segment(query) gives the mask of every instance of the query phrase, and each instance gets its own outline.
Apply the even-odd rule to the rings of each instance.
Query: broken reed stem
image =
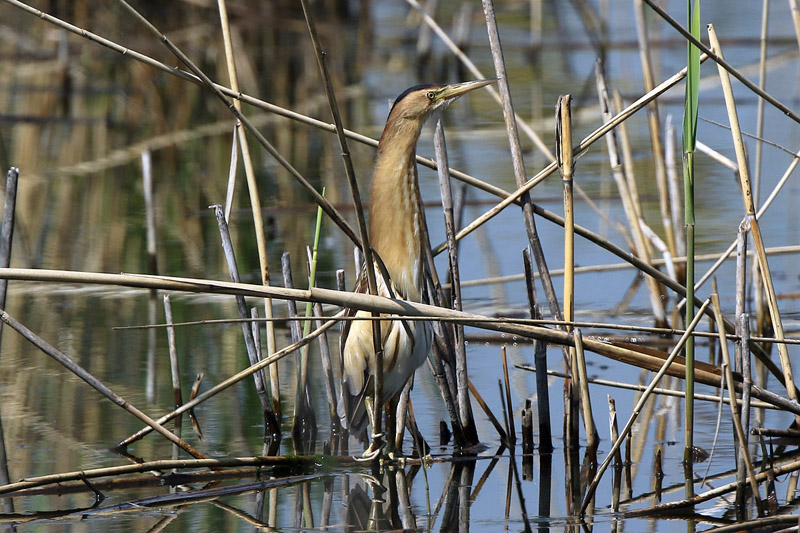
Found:
[[[292,421],[292,433],[296,445],[302,445],[302,434],[307,427],[306,420],[308,413],[309,402],[305,401],[308,395],[308,391],[303,387],[301,382],[302,368],[302,355],[295,358],[295,376],[294,415]],[[296,343],[301,339],[301,330],[298,309],[295,301],[287,301],[287,317],[298,319],[291,322],[290,330],[293,342]],[[289,288],[294,288],[290,256],[289,252],[284,252],[281,258],[284,287]]]
[[[611,395],[607,395],[609,410],[609,421],[610,437],[612,442],[616,442],[619,438],[619,433],[616,408],[614,399]],[[622,456],[619,447],[613,455],[615,464],[622,466]]]
[[[536,387],[537,409],[539,429],[539,447],[540,453],[551,453],[553,449],[550,412],[549,389],[547,378],[547,344],[543,341],[537,339],[534,343],[534,360],[536,367]],[[532,319],[541,319],[541,314],[536,299],[536,293],[533,281],[533,267],[529,248],[524,248],[523,253],[523,260],[530,315]]]
[[[4,311],[0,311],[0,319],[47,355],[55,360],[115,404],[128,412],[149,426],[149,430],[155,430],[195,458],[206,458],[203,454],[164,427],[161,422],[154,420],[117,394],[63,353],[48,343]]]
[[[769,312],[776,338],[780,339],[784,338],[784,332],[770,270],[765,252],[765,248],[756,213],[749,176],[749,171],[730,80],[730,74],[720,65],[719,72],[728,113],[737,161],[739,168],[738,174],[747,218],[749,223],[757,258],[766,295]],[[787,391],[788,398],[793,401],[797,401],[798,397],[794,382],[790,358],[785,344],[779,342],[777,346],[779,354]],[[713,49],[722,59],[722,51],[713,27],[710,23],[707,28],[709,37]],[[796,420],[800,423],[800,415],[796,415]]]
[[[238,138],[241,125],[237,120],[233,128],[233,133],[231,147],[230,161],[224,208],[226,221],[230,224],[230,215],[233,203],[238,165],[238,159],[239,145]]]
[[[492,424],[495,428],[501,441],[505,445],[508,440],[507,434],[498,420],[478,391],[472,382],[468,379],[468,387],[473,396],[489,419]]]
[[[556,109],[556,150],[558,167],[562,177],[564,214],[564,283],[563,292],[564,321],[571,322],[574,318],[574,221],[573,198],[573,177],[574,165],[573,161],[571,107],[571,96],[567,94],[559,97]],[[572,330],[568,326],[567,331]]]
[[[238,143],[241,149],[250,202],[251,211],[256,240],[262,284],[269,286],[270,282],[269,266],[261,203],[258,189],[257,178],[254,168],[245,131],[241,126],[241,121],[237,119],[234,131],[238,138]],[[218,0],[218,4],[230,85],[233,92],[240,93],[235,60],[227,12],[226,0]],[[279,379],[277,367],[269,367],[272,399],[271,409],[279,429],[281,420]],[[267,322],[266,329],[267,351],[268,356],[273,354],[277,348],[274,326],[271,322]],[[273,306],[271,298],[266,298],[264,302],[265,316],[269,319],[273,317]],[[232,196],[235,183],[235,159],[232,157],[231,182],[228,193]],[[241,114],[241,100],[234,98],[232,102],[236,110]],[[229,220],[230,207],[226,201],[225,221]],[[236,143],[234,139],[234,151]]]
[[[642,408],[648,398],[679,353],[690,335],[686,332],[678,341],[678,342],[653,378],[633,409],[631,415],[622,431],[621,435],[614,443],[606,458],[600,466],[595,476],[587,490],[582,504],[580,510],[582,515],[593,498],[598,484],[608,466],[613,458],[615,453],[620,447],[623,440],[630,431]],[[687,332],[692,330],[697,326],[710,302],[708,298],[702,305],[687,328]]]
[[[501,348],[502,362],[505,391],[505,402],[508,407],[508,429],[508,443],[512,449],[516,441],[516,434],[514,421],[513,408],[510,390],[510,384],[507,359],[506,347],[504,344]]]
[[[223,249],[227,264],[231,281],[235,283],[241,283],[232,242],[222,206],[217,204],[212,207],[216,216]],[[253,375],[257,393],[262,405],[265,425],[265,433],[275,436],[280,435],[280,428],[271,410],[271,404],[260,372]],[[250,365],[258,363],[256,348],[250,325],[247,321],[249,314],[244,296],[236,295],[237,308],[240,318],[245,319],[241,324],[244,341]]]
[[[335,318],[327,321],[320,327],[311,332],[308,336],[278,351],[260,362],[245,369],[224,380],[203,393],[188,401],[175,410],[159,418],[157,421],[160,425],[189,410],[231,386],[274,363],[312,341],[338,322]],[[119,443],[117,447],[123,449],[135,441],[140,439],[152,431],[153,427],[147,427],[132,435]],[[344,313],[340,312],[337,318]]]
[[[672,119],[672,115],[667,115],[665,127],[665,162],[670,201],[669,205],[672,225],[675,229],[674,233],[677,255],[686,257],[686,245],[684,232],[678,230],[684,225],[683,208],[681,194],[682,182],[679,170],[682,166],[677,163],[682,159],[678,154],[677,132]],[[672,260],[677,263],[677,259],[673,255]],[[684,275],[679,275],[677,279],[682,279]]]
[[[449,269],[451,282],[452,308],[458,311],[462,311],[462,301],[460,285],[460,277],[458,257],[458,247],[455,240],[455,233],[456,229],[454,215],[446,142],[441,121],[436,122],[434,138],[434,144],[437,163],[437,170],[440,186],[446,235],[448,245]],[[473,444],[479,442],[468,393],[467,379],[468,375],[463,325],[455,324],[453,328],[455,335],[454,341],[455,351],[455,371],[458,412],[461,424],[469,441]]]
[[[740,453],[744,460],[753,495],[758,511],[759,516],[763,516],[764,508],[759,493],[758,485],[755,480],[755,472],[749,455],[748,446],[748,439],[746,434],[743,429],[736,402],[730,402],[733,424],[738,442],[741,449]],[[714,311],[720,337],[719,341],[723,360],[723,367],[726,385],[731,397],[735,398],[735,390],[727,342],[723,334],[722,317],[716,285],[716,281],[714,281],[714,291],[711,295],[712,304]]]
[[[640,208],[637,208],[633,195],[629,188],[629,181],[626,177],[624,166],[619,153],[616,130],[612,130],[605,136],[611,169],[628,223],[635,245],[635,253],[644,262],[652,264],[649,245],[643,233],[640,222]],[[595,77],[600,106],[603,120],[606,121],[610,119],[613,113],[604,74],[603,63],[598,59],[595,64]],[[650,276],[646,276],[645,280],[647,284],[651,307],[657,324],[662,325],[667,324],[665,308],[658,282]]]

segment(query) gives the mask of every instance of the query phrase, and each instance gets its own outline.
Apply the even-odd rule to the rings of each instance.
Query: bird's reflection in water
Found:
[[[438,501],[428,504],[424,501],[413,504],[411,496],[414,482],[425,484],[425,476],[418,476],[422,467],[414,466],[407,469],[389,469],[372,474],[346,475],[343,481],[345,531],[372,531],[430,529],[435,525],[438,517],[440,521],[437,528],[443,531],[468,531],[470,498],[475,468],[475,461],[461,461],[452,463],[444,491]],[[426,487],[415,492],[417,496],[429,494]]]

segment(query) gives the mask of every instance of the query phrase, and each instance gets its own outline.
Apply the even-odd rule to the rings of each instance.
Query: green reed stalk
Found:
[[[686,229],[686,242],[687,250],[686,275],[687,305],[685,309],[686,316],[685,321],[689,323],[694,314],[694,273],[695,233],[694,194],[694,154],[696,146],[696,135],[698,111],[700,67],[700,50],[690,42],[688,48],[684,118],[683,123],[684,173],[684,217]],[[694,406],[694,338],[688,338],[685,347],[685,373],[686,391],[685,414],[685,439],[684,462],[691,466],[692,461]],[[687,14],[690,30],[693,36],[700,39],[700,0],[694,0],[694,7],[691,0],[687,0]],[[686,480],[686,497],[691,498],[694,494],[693,478],[690,467]]]

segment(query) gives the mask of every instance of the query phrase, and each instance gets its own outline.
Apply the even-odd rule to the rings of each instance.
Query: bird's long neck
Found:
[[[403,292],[406,298],[419,301],[421,293],[422,220],[417,205],[419,194],[416,161],[416,146],[422,126],[421,122],[408,120],[392,120],[391,115],[380,139],[371,189],[369,227],[371,244],[381,257],[396,287]]]

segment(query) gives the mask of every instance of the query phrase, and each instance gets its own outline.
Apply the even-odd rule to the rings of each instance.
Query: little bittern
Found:
[[[480,80],[450,85],[422,85],[411,87],[398,96],[390,112],[378,146],[378,153],[372,180],[369,210],[369,232],[370,244],[376,253],[375,268],[378,292],[382,296],[421,302],[423,292],[422,216],[419,210],[419,192],[416,161],[416,146],[423,125],[427,118],[467,92],[483,87],[495,80]],[[342,421],[353,435],[365,441],[368,409],[366,405],[374,392],[372,382],[376,360],[373,341],[372,321],[345,321],[341,343],[343,367],[342,404]],[[381,321],[380,329],[384,352],[382,398],[394,408],[400,393],[417,368],[426,360],[432,340],[431,329],[427,323],[419,321]],[[366,272],[361,269],[355,291],[367,292]],[[369,319],[370,312],[359,311],[348,314]]]

